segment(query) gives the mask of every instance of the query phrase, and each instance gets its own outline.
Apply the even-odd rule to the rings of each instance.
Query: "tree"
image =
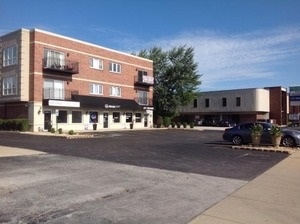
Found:
[[[194,48],[183,46],[179,46],[165,52],[161,48],[155,47],[149,50],[143,50],[139,52],[139,56],[153,60],[154,90],[153,95],[154,111],[156,116],[166,116],[173,117],[178,114],[178,110],[181,105],[186,105],[198,95],[198,87],[201,83],[199,74],[197,74],[197,69],[198,65],[194,61]]]

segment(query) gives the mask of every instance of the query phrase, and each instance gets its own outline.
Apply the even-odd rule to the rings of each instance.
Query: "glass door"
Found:
[[[103,113],[103,128],[108,128],[108,113]]]

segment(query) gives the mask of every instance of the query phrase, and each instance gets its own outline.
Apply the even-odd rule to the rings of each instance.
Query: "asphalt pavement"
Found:
[[[0,192],[1,196],[0,209],[0,223],[83,223],[157,223],[222,224],[259,224],[263,223],[282,224],[298,224],[300,219],[300,151],[296,151],[254,179],[248,181],[217,177],[145,167],[136,168],[135,166],[104,161],[95,161],[87,159],[60,155],[50,155],[44,152],[16,147],[0,146],[0,156],[7,156],[5,160],[1,159]],[[50,199],[47,204],[41,202],[41,198]],[[98,185],[89,184],[91,179]],[[28,195],[32,195],[32,200],[28,200]],[[149,214],[159,211],[154,216]],[[146,183],[143,177],[148,176]],[[54,169],[49,170],[47,164]],[[70,187],[72,182],[75,187]],[[182,207],[186,208],[181,213]],[[13,170],[19,165],[19,169]],[[145,206],[151,204],[151,208]],[[184,192],[180,190],[186,188]],[[141,219],[136,219],[137,215]],[[92,217],[88,221],[87,217]]]

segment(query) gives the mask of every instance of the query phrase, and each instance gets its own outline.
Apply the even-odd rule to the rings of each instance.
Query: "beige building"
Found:
[[[152,101],[154,80],[153,75],[153,61],[83,41],[38,29],[21,29],[0,37],[0,119],[28,118],[32,131],[44,131],[52,127],[66,130],[93,130],[93,124],[97,124],[97,129],[110,129],[129,128],[131,123],[136,128],[153,127],[153,108]]]
[[[218,91],[202,92],[198,98],[194,100],[191,104],[180,108],[180,119],[183,121],[205,120],[211,122],[217,122],[221,120],[230,120],[238,123],[248,121],[269,121],[276,122],[280,124],[286,124],[287,120],[288,107],[288,103],[286,89],[281,87],[268,87],[266,88],[259,88],[241,89]]]

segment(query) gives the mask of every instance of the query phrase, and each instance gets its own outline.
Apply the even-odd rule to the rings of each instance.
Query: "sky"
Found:
[[[183,45],[194,48],[194,59],[197,64],[202,83],[199,87],[199,91],[206,91],[277,86],[287,87],[300,85],[300,0],[53,0],[49,1],[39,0],[0,0],[0,36],[21,28],[36,28],[63,35],[127,53],[138,52],[143,49],[150,49],[155,46],[166,50]]]

